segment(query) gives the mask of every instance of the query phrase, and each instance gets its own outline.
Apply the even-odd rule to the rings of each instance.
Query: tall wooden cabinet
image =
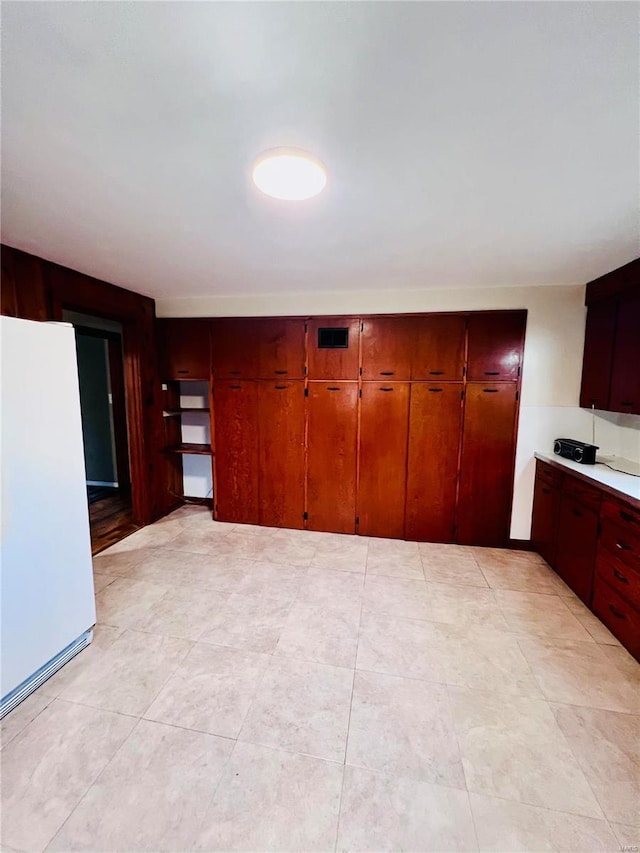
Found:
[[[358,416],[358,382],[330,382],[310,381],[308,387],[307,409],[308,427],[307,472],[307,525],[309,529],[342,533],[356,533],[356,491]]]
[[[363,384],[361,392],[359,470],[357,512],[359,521],[358,532],[363,535],[379,537],[402,538],[404,531],[410,384],[406,382],[372,382]]]
[[[501,546],[508,540],[518,404],[526,311],[501,311],[491,312],[362,317],[260,318],[164,321],[165,357],[170,375],[184,376],[183,371],[211,377],[213,408],[214,515],[219,520],[396,538]]]

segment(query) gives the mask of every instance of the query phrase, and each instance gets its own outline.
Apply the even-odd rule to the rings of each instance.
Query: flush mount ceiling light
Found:
[[[277,199],[291,201],[303,200],[318,195],[325,187],[327,180],[326,170],[321,162],[306,152],[293,149],[275,149],[260,155],[253,166],[252,177],[254,184],[265,194]]]

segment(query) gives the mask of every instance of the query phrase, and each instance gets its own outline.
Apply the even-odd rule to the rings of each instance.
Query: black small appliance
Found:
[[[557,438],[554,443],[554,453],[561,456],[583,464],[596,464],[596,452],[599,448],[594,445],[567,438]]]

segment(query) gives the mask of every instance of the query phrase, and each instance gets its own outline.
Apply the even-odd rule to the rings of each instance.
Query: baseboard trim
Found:
[[[514,539],[507,539],[507,548],[514,550],[531,551],[535,552],[537,550],[532,540]]]

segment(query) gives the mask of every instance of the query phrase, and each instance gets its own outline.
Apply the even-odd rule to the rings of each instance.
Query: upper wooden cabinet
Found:
[[[462,380],[464,371],[466,318],[462,315],[432,315],[416,317],[413,322],[413,333],[411,367],[411,378],[415,380],[441,381]]]
[[[625,413],[640,414],[640,258],[587,284],[585,301],[588,307],[585,335],[580,403],[582,407]]]
[[[215,319],[212,324],[212,363],[214,378],[221,379],[257,378],[260,351],[256,320],[237,318],[228,319]]]
[[[357,380],[359,373],[359,352],[360,318],[336,317],[310,319],[307,324],[307,345],[308,375],[310,380]]]
[[[468,379],[480,381],[516,381],[520,374],[526,318],[526,311],[496,312],[471,314],[468,320]]]
[[[263,319],[231,319],[214,320],[212,330],[212,362],[214,378],[304,379],[305,359],[305,342],[304,321],[285,318]]]
[[[610,411],[640,414],[640,288],[636,291],[620,295],[611,374],[611,387],[609,405]]]
[[[296,379],[305,377],[305,332],[303,320],[281,318],[256,320],[256,331],[259,349],[258,368],[258,378],[270,379],[277,378]]]
[[[607,410],[609,399],[617,309],[617,299],[609,298],[589,306],[586,323],[580,403],[581,407]]]
[[[162,379],[209,380],[211,367],[210,342],[211,321],[204,319],[192,319],[162,319],[157,321],[160,341]]]
[[[361,340],[362,360],[362,379],[367,380],[406,380],[410,379],[414,331],[414,318],[406,317],[377,317],[365,319],[362,324]]]

